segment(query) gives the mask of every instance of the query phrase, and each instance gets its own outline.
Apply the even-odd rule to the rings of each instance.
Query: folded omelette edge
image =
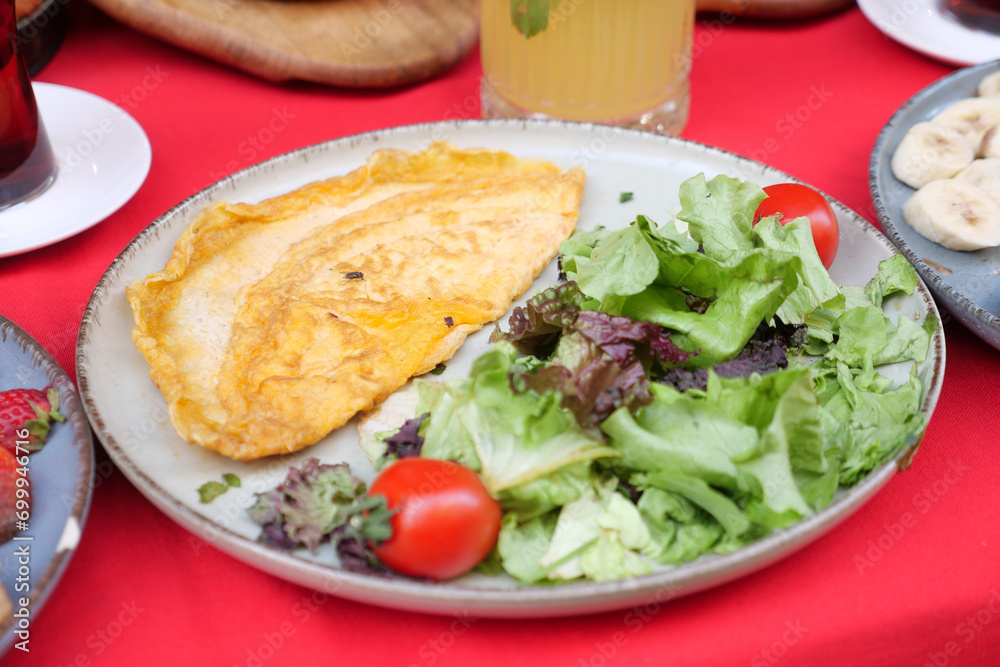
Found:
[[[253,205],[217,203],[203,210],[182,234],[164,270],[133,282],[126,291],[136,322],[132,338],[150,365],[150,376],[165,397],[173,426],[183,439],[241,461],[296,451],[314,443],[358,413],[370,409],[413,377],[450,358],[469,334],[506,313],[512,301],[524,293],[574,229],[584,186],[583,169],[563,170],[547,161],[518,159],[504,152],[482,149],[462,150],[438,141],[422,152],[377,150],[362,168]]]

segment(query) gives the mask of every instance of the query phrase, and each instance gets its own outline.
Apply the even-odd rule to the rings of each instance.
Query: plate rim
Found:
[[[909,447],[868,474],[844,496],[817,513],[734,552],[703,557],[668,570],[612,582],[573,582],[556,587],[518,586],[511,588],[465,587],[400,579],[387,579],[345,571],[327,563],[311,561],[248,538],[201,515],[169,493],[137,467],[104,424],[89,392],[90,380],[86,352],[100,309],[100,302],[130,256],[180,212],[205,201],[212,192],[260,170],[270,170],[282,162],[366,140],[379,142],[394,135],[422,140],[437,135],[434,131],[460,127],[552,130],[563,126],[585,133],[603,132],[639,137],[644,141],[660,142],[664,148],[675,145],[716,154],[790,182],[803,182],[780,170],[720,148],[685,139],[651,134],[643,131],[568,121],[524,119],[470,119],[411,124],[359,133],[312,144],[246,167],[185,198],[141,230],[116,256],[95,287],[82,318],[77,347],[77,374],[85,407],[100,441],[118,466],[140,492],[187,531],[247,564],[283,579],[314,588],[322,581],[324,591],[345,598],[400,610],[448,614],[459,608],[482,617],[519,618],[575,615],[628,607],[641,595],[671,590],[671,598],[692,593],[749,574],[791,554],[830,530],[867,502],[899,469],[906,468],[925,431]],[[937,361],[921,409],[930,416],[939,398],[945,363],[944,332],[939,328],[932,338],[930,358]],[[900,252],[877,229],[852,210],[824,193],[835,209],[892,254]],[[928,289],[919,278],[916,294],[929,314],[939,314]],[[580,605],[571,611],[566,606]]]
[[[80,472],[77,485],[73,492],[73,505],[69,508],[67,521],[71,518],[76,520],[78,529],[81,535],[88,517],[94,491],[95,451],[91,429],[83,403],[82,396],[66,372],[43,345],[11,319],[0,313],[0,345],[9,339],[30,353],[35,366],[43,371],[52,385],[59,388],[60,410],[66,418],[65,425],[73,429],[72,439],[78,444]],[[78,539],[75,544],[55,552],[33,584],[29,605],[32,619],[36,618],[53,592],[80,544]],[[13,646],[16,628],[15,618],[12,616],[0,624],[0,657]],[[15,609],[17,600],[12,597],[11,602]]]
[[[952,313],[985,342],[997,348],[1000,341],[1000,315],[995,315],[981,307],[945,281],[942,276],[921,258],[906,241],[889,212],[881,187],[880,168],[887,158],[883,154],[888,137],[895,130],[900,127],[911,107],[960,80],[978,75],[985,70],[1000,70],[1000,58],[957,70],[934,81],[915,93],[894,112],[878,133],[869,161],[869,188],[875,212],[883,233],[916,269],[921,279],[950,306],[960,309],[960,313]],[[986,337],[985,332],[979,326],[994,332],[994,341]],[[969,319],[979,327],[969,326]]]

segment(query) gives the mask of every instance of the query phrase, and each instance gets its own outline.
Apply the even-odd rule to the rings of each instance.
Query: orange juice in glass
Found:
[[[482,0],[481,31],[481,54],[484,73],[481,88],[483,117],[538,117],[615,124],[676,136],[686,123],[689,104],[688,76],[691,60],[691,44],[695,6],[694,0]]]

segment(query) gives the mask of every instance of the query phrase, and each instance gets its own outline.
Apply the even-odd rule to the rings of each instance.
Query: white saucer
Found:
[[[949,15],[941,8],[939,0],[858,0],[858,5],[869,21],[890,38],[916,51],[938,60],[963,67],[993,60],[1000,59],[1000,35],[967,27]]]
[[[33,86],[40,113],[54,151],[57,163],[57,175],[51,186],[37,197],[0,212],[0,257],[14,255],[49,245],[78,233],[102,221],[126,203],[144,182],[151,164],[151,147],[145,132],[135,120],[118,106],[91,93],[64,86],[35,82]]]

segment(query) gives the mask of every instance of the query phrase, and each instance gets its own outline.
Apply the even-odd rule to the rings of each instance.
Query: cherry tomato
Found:
[[[384,495],[389,508],[395,511],[390,520],[392,535],[387,541],[373,547],[376,556],[389,568],[406,575],[441,580],[453,578],[470,570],[488,555],[496,543],[500,529],[501,511],[499,503],[491,497],[478,476],[472,471],[454,462],[419,458],[405,458],[397,461],[382,471],[368,490],[370,495]]]
[[[839,230],[836,215],[825,197],[815,190],[805,185],[794,183],[783,183],[762,188],[768,196],[759,206],[756,212],[754,223],[765,217],[776,217],[782,225],[802,215],[810,220],[813,239],[820,258],[827,269],[832,265],[839,246]]]

